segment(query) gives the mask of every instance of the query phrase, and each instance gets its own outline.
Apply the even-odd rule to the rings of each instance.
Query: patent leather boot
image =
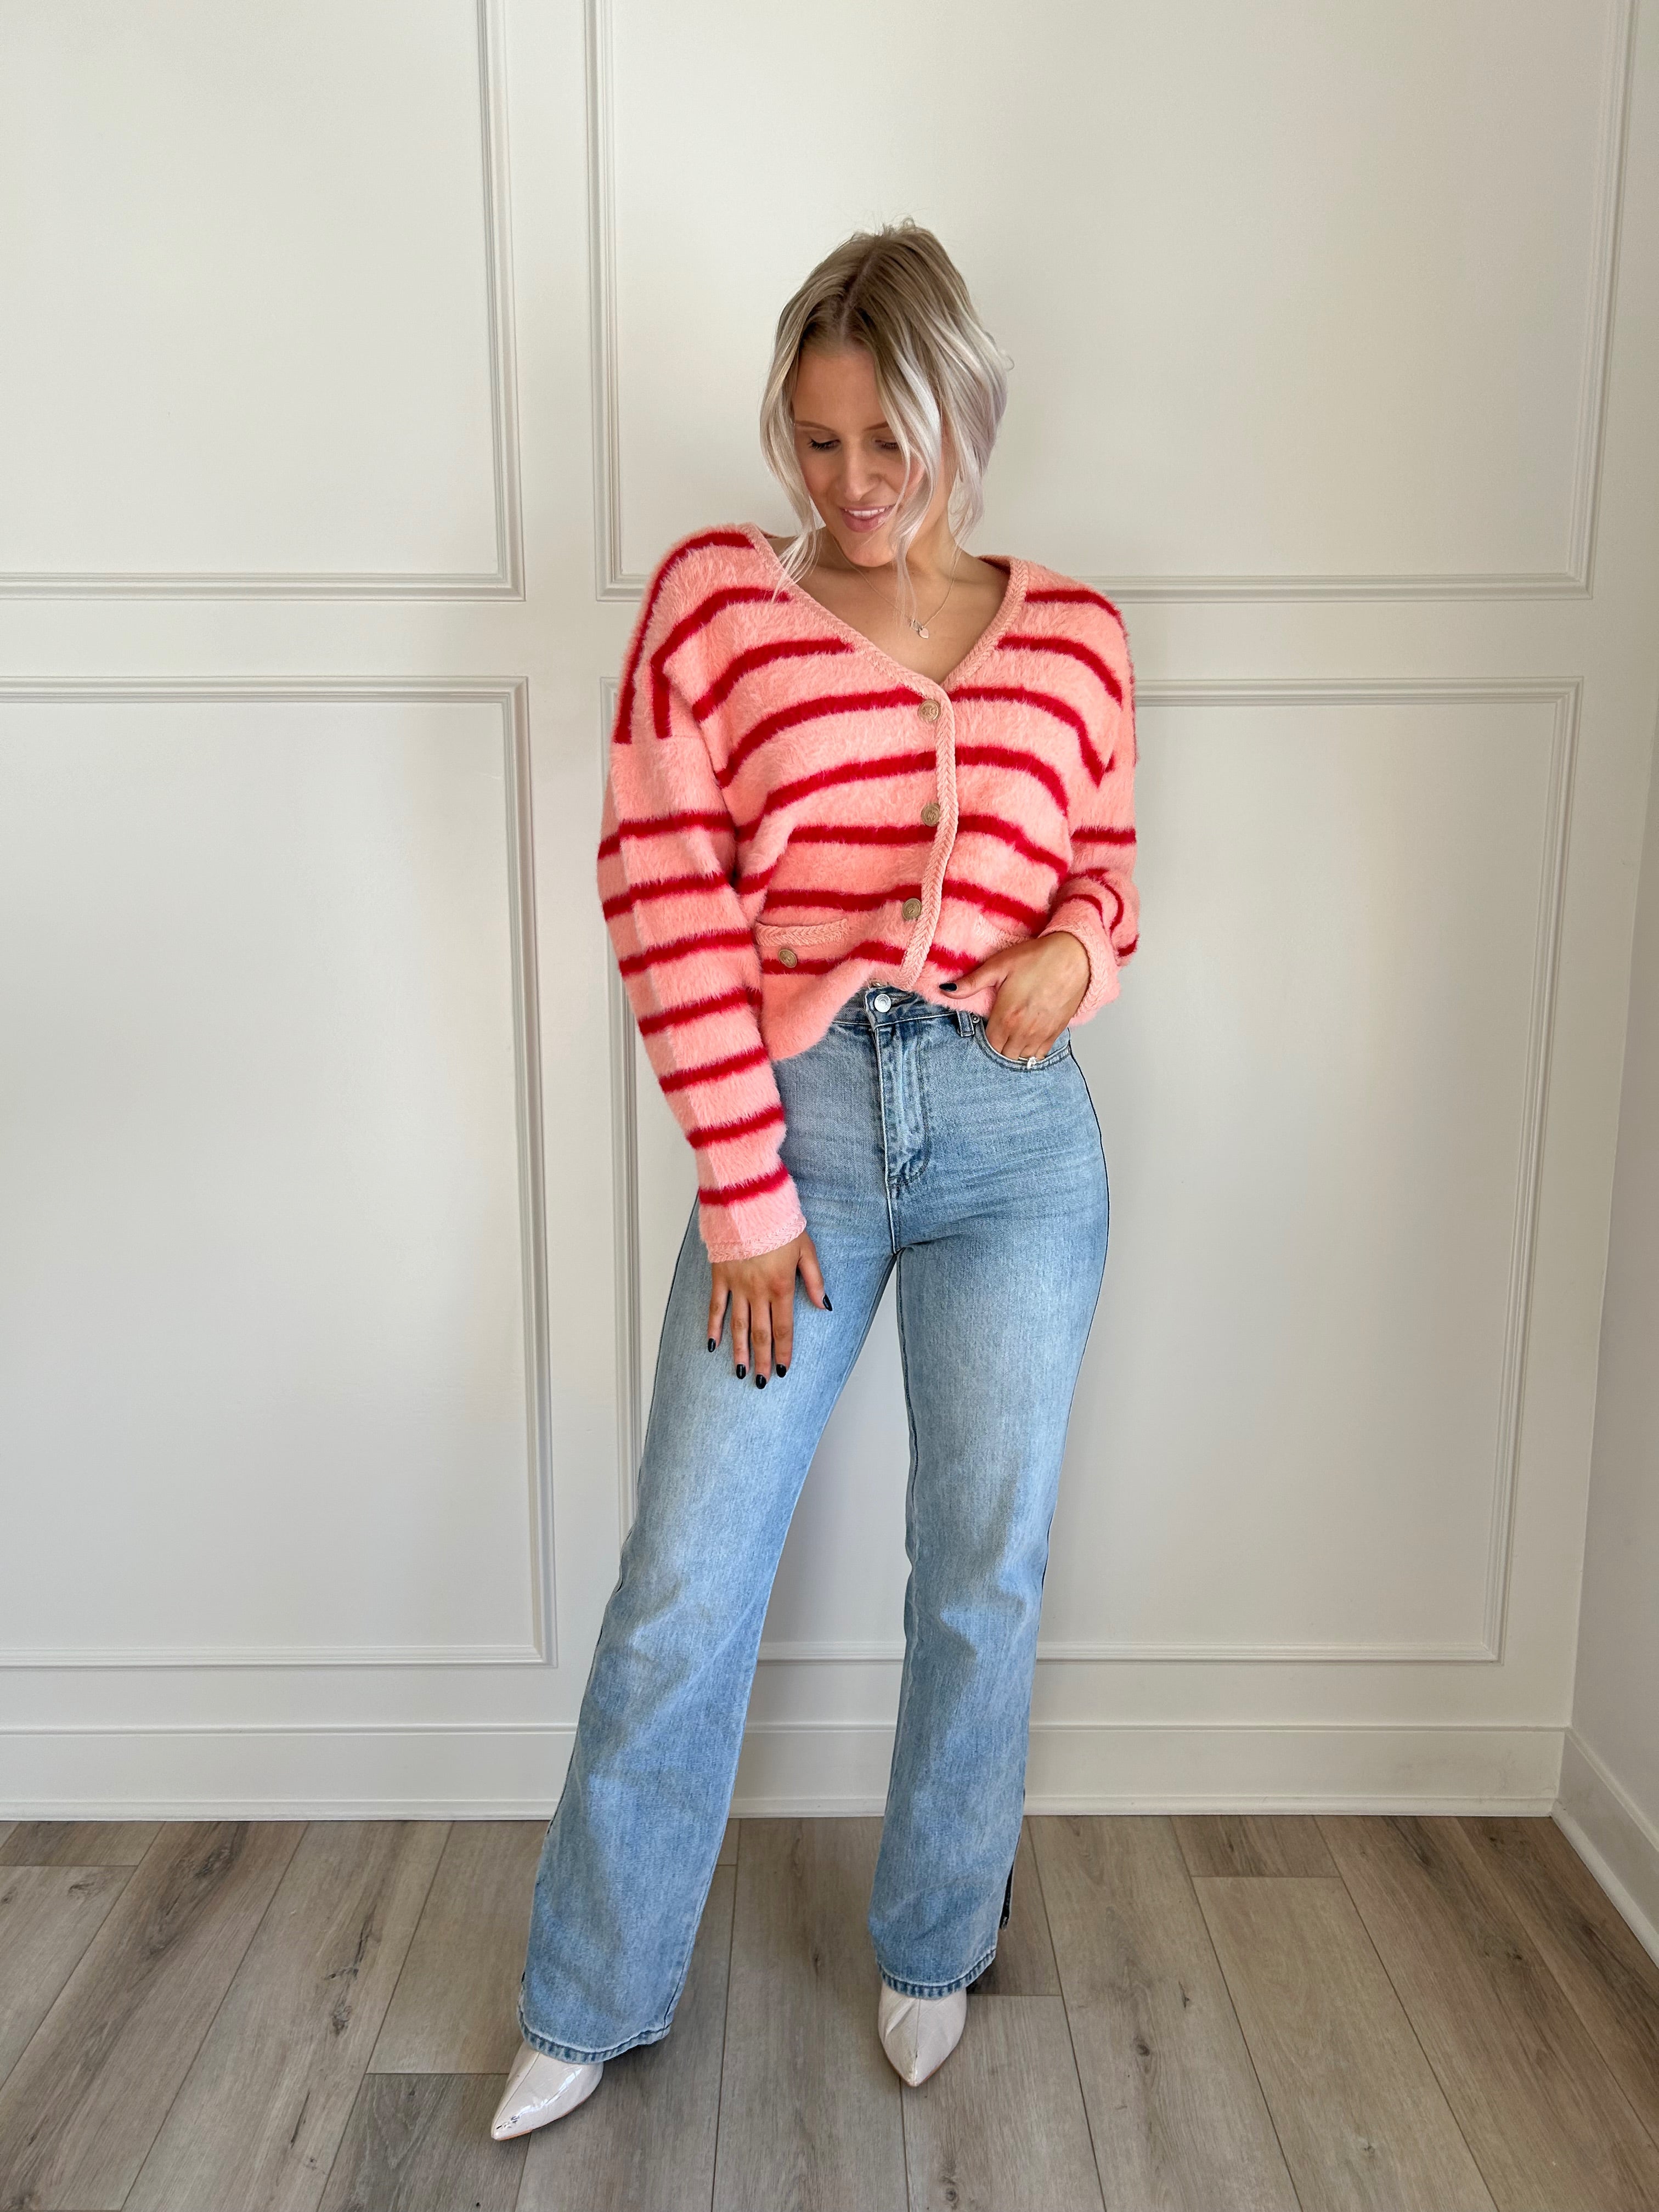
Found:
[[[514,2062],[491,2126],[491,2136],[499,2141],[526,2134],[565,2115],[584,2101],[599,2084],[604,2063],[573,2062],[545,2054],[525,2043]]]
[[[938,2069],[954,2050],[964,2029],[969,2002],[965,1988],[939,1998],[918,1997],[896,1990],[883,1980],[878,2001],[878,2027],[882,2045],[892,2065],[906,2082],[915,2087]]]

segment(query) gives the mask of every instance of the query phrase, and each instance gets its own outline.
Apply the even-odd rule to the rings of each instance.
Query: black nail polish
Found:
[[[823,1309],[827,1311],[833,1311],[831,1302],[826,1291],[823,1296]]]
[[[940,989],[946,993],[954,993],[958,988],[957,981],[948,981],[941,984]]]
[[[744,1379],[746,1376],[747,1370],[745,1365],[738,1364],[734,1370],[738,1379]]]
[[[787,1364],[781,1364],[776,1366],[775,1370],[776,1375],[781,1377],[787,1374]]]
[[[717,1348],[717,1340],[712,1336],[708,1339],[708,1350],[712,1352]]]
[[[768,1378],[764,1376],[757,1374],[755,1379],[757,1389],[765,1389]]]

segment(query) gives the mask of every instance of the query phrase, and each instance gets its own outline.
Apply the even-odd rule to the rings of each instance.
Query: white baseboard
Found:
[[[562,1787],[573,1730],[556,1724],[387,1725],[0,1729],[0,1818],[549,1818]],[[1031,1731],[1026,1799],[1031,1812],[1285,1811],[1548,1814],[1557,1809],[1563,1733],[1558,1727],[1336,1724],[1036,1724]],[[732,1808],[737,1816],[877,1814],[883,1808],[891,1756],[890,1728],[769,1722],[748,1730]]]
[[[1659,1962],[1659,1829],[1640,1809],[1577,1731],[1569,1728],[1565,1735],[1559,1796],[1553,1815],[1597,1881],[1648,1952]]]

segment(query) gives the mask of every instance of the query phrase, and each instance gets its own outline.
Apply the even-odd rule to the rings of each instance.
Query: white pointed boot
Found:
[[[603,2063],[576,2063],[544,2054],[525,2043],[514,2063],[491,2125],[491,2136],[499,2141],[526,2134],[565,2115],[584,2101],[597,2088],[603,2072]]]
[[[938,1998],[918,1997],[896,1990],[884,1981],[880,1989],[878,2019],[878,2034],[890,2063],[906,2082],[916,2087],[941,2066],[959,2042],[965,2026],[968,2003],[966,1989]]]

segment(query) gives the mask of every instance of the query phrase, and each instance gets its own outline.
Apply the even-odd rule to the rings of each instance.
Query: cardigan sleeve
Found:
[[[1133,675],[1125,631],[1114,610],[1109,616],[1110,639],[1103,657],[1121,696],[1109,700],[1104,735],[1111,746],[1101,779],[1090,786],[1072,821],[1072,871],[1057,887],[1048,920],[1039,935],[1067,930],[1082,940],[1088,956],[1091,981],[1071,1020],[1073,1025],[1086,1020],[1119,993],[1121,967],[1138,946],[1139,897],[1133,875],[1136,851],[1133,779],[1137,757]]]
[[[693,1147],[698,1172],[701,1234],[713,1261],[758,1255],[789,1242],[806,1227],[793,1182],[781,1158],[786,1122],[774,1070],[758,1025],[762,972],[757,944],[734,887],[738,837],[702,731],[667,668],[683,603],[672,553],[651,581],[630,646],[611,735],[596,873],[603,911],[647,1053],[670,1106]]]

